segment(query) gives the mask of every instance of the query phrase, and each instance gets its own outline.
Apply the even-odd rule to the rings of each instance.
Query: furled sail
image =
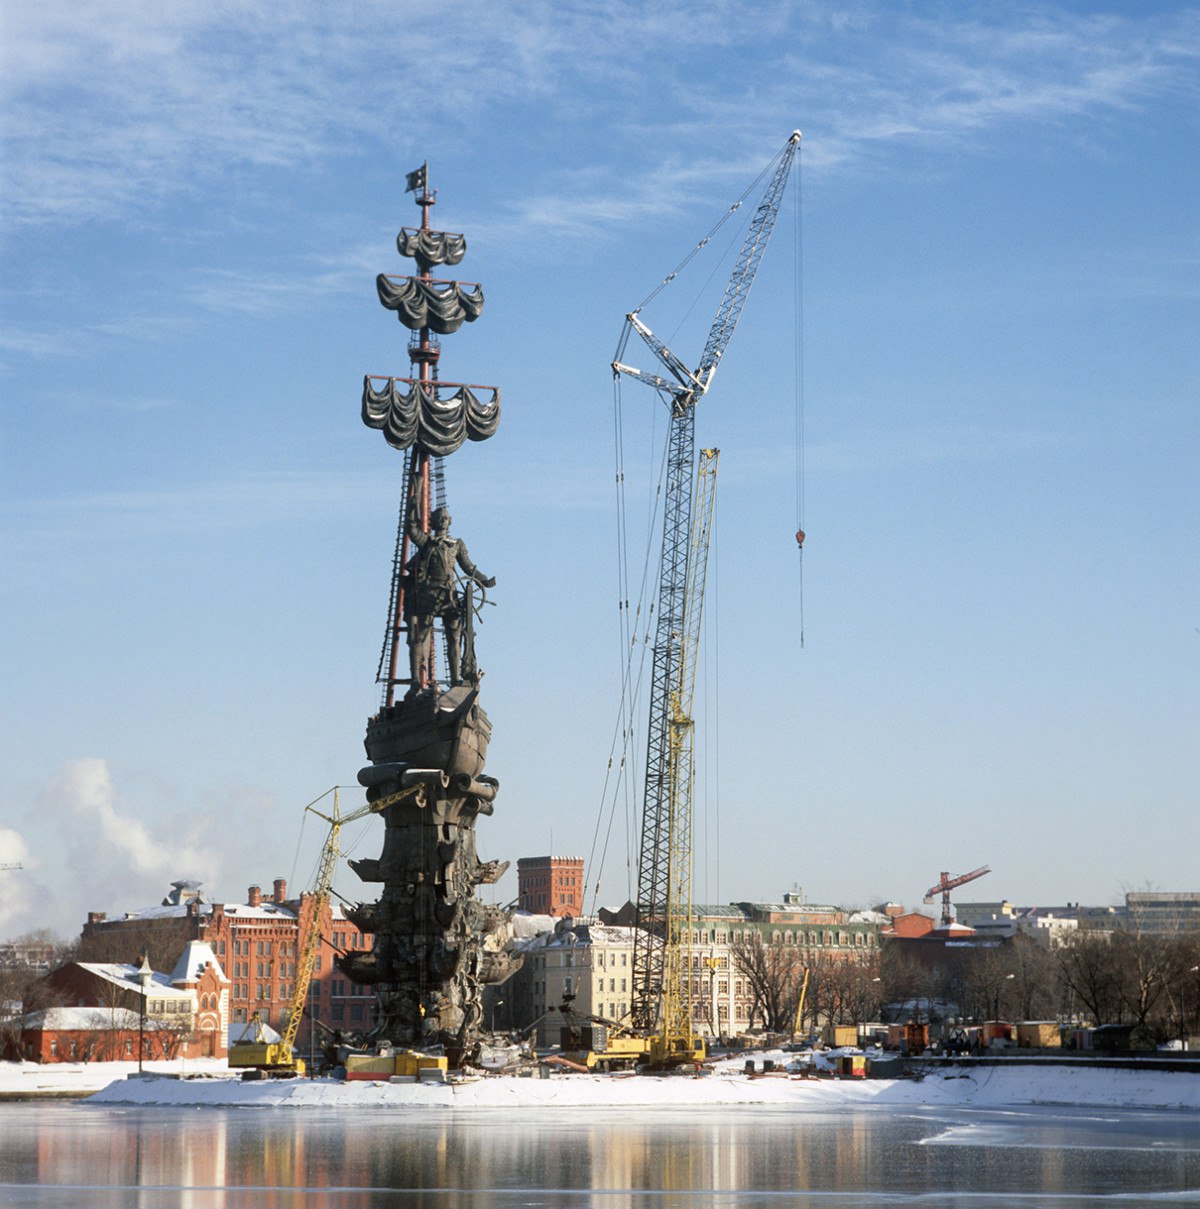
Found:
[[[382,431],[389,445],[404,450],[415,444],[435,456],[444,457],[458,450],[466,440],[481,441],[493,435],[498,426],[500,417],[500,393],[498,388],[491,388],[492,398],[483,402],[465,384],[444,399],[438,397],[438,384],[407,381],[390,377],[382,389],[376,390],[369,376],[364,379],[362,402],[362,420],[368,426]]]
[[[416,259],[419,270],[424,274],[437,265],[457,265],[463,259],[466,249],[465,235],[411,228],[403,228],[397,236],[397,247],[400,255]]]
[[[393,278],[380,274],[377,278],[377,289],[381,303],[387,308],[395,311],[401,323],[414,331],[426,327],[440,335],[452,334],[465,322],[473,322],[483,309],[484,297],[481,285],[469,290],[457,282],[437,283],[411,277]]]

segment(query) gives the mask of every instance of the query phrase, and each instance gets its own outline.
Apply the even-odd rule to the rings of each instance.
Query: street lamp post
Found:
[[[994,1003],[994,1014],[993,1019],[998,1023],[1000,1018],[999,1014],[1000,1010],[1000,992],[1004,982],[1015,979],[1015,973],[1009,973],[997,984]]]
[[[136,973],[140,985],[139,1008],[139,1026],[138,1071],[140,1075],[143,1070],[144,1034],[148,986],[153,976],[153,972],[149,964],[147,956],[143,955],[141,964]]]
[[[1200,965],[1196,965],[1187,970],[1181,980],[1179,1000],[1180,1045],[1181,1051],[1187,1049],[1186,1018],[1184,1007],[1187,977],[1200,971]]]

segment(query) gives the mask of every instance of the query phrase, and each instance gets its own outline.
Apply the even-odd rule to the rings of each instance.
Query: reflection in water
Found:
[[[1015,1195],[1038,1207],[1081,1203],[1142,1204],[1166,1195],[1172,1205],[1200,1205],[1200,1126],[1195,1114],[1034,1109],[1003,1112],[870,1108],[804,1113],[764,1107],[631,1110],[500,1109],[438,1112],[179,1109],[104,1109],[85,1105],[0,1105],[0,1202],[6,1205],[218,1209],[432,1204],[449,1209],[495,1206],[603,1205],[605,1209],[715,1205],[854,1206],[892,1203],[944,1205],[948,1194],[972,1194],[972,1204],[1008,1205]]]

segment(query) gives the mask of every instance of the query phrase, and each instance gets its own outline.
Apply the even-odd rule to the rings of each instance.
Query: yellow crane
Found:
[[[705,1060],[705,1047],[695,1034],[691,969],[694,759],[692,712],[719,454],[717,449],[701,449],[697,467],[695,502],[690,535],[683,605],[683,622],[678,635],[677,675],[670,694],[668,801],[669,855],[666,932],[663,968],[661,1029],[651,1038],[650,1057],[652,1065],[668,1065]]]
[[[307,928],[301,937],[300,955],[286,1023],[279,1041],[268,1040],[258,1012],[254,1013],[242,1037],[229,1048],[228,1065],[232,1068],[247,1068],[243,1077],[260,1077],[265,1074],[283,1077],[303,1075],[306,1069],[303,1060],[295,1051],[295,1044],[322,937],[322,926],[340,853],[340,834],[343,826],[420,792],[421,786],[414,785],[341,816],[336,786],[305,807],[305,813],[312,813],[329,824],[329,832],[323,845],[313,887]],[[333,793],[333,815],[327,815],[315,807]],[[303,928],[298,912],[298,929]]]

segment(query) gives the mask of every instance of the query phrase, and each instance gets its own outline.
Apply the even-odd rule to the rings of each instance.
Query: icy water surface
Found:
[[[758,1107],[643,1110],[297,1111],[293,1110],[108,1108],[77,1103],[0,1105],[0,1205],[14,1207],[252,1209],[436,1206],[440,1209],[541,1209],[547,1207],[622,1209],[794,1206],[802,1209],[901,1206],[977,1209],[1200,1206],[1200,1114],[1138,1110],[1024,1109],[987,1111],[873,1107],[817,1112]]]

